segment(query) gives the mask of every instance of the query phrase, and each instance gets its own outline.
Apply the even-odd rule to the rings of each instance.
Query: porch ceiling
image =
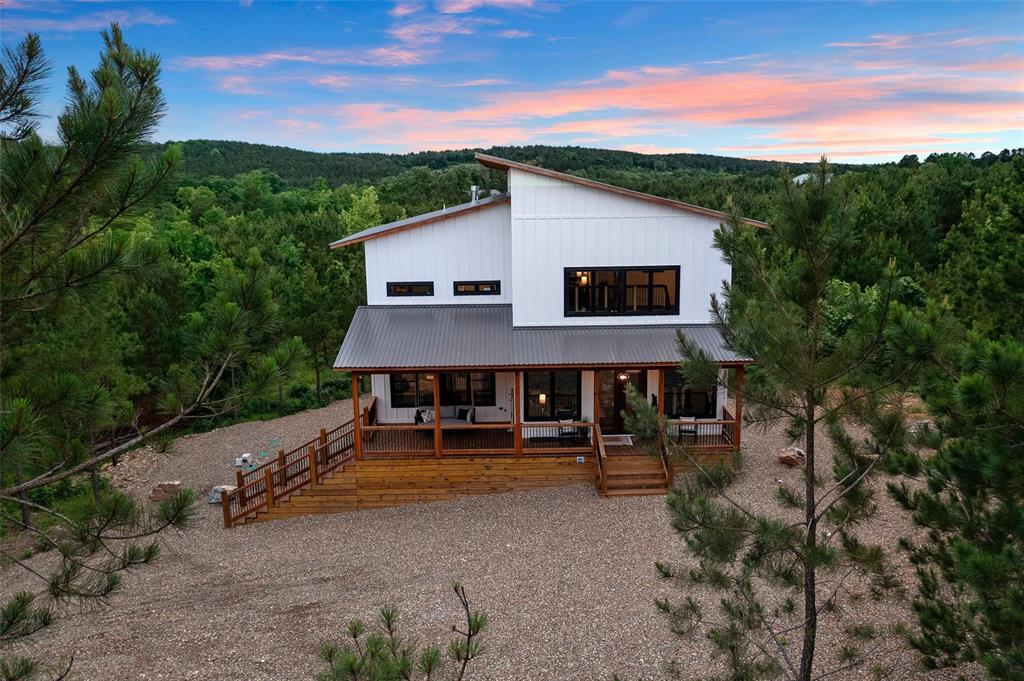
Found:
[[[750,361],[725,347],[718,329],[709,324],[626,326],[574,326],[533,328],[513,328],[511,305],[419,305],[359,307],[333,365],[336,370],[377,370],[522,367],[601,366],[611,367],[673,365],[679,362],[676,340],[677,328],[718,362],[736,364]]]

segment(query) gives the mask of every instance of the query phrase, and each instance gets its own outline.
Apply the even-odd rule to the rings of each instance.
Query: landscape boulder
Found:
[[[160,502],[167,501],[173,498],[176,494],[182,490],[182,484],[180,480],[177,481],[169,481],[161,482],[154,486],[148,498],[154,502]]]
[[[795,447],[786,447],[779,450],[777,456],[779,463],[791,467],[803,465],[805,458],[805,454],[802,449]]]
[[[207,497],[208,503],[213,504],[221,504],[221,496],[222,492],[230,492],[236,489],[236,485],[228,485],[217,485],[211,489]]]

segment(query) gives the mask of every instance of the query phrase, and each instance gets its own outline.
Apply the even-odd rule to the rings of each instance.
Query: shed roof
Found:
[[[331,243],[329,247],[333,249],[345,246],[355,244],[392,233],[424,225],[506,203],[510,198],[507,193],[500,193],[482,199],[407,218],[367,229],[353,234]]]
[[[637,191],[528,164],[479,153],[474,156],[477,161],[486,167],[505,170],[516,170],[544,176],[571,183],[661,205],[726,221],[730,217],[728,213]],[[753,227],[768,227],[767,223],[749,218],[741,217],[740,221]]]
[[[728,213],[620,187],[528,164],[479,153],[475,155],[477,161],[486,167],[508,171],[513,169],[540,175],[653,203],[722,220],[730,219]],[[478,200],[407,218],[360,231],[331,243],[332,249],[362,242],[407,229],[413,228],[504,203],[510,201],[510,194],[502,193]],[[756,227],[768,227],[767,223],[749,218],[739,218],[743,223]]]
[[[511,305],[467,305],[414,305],[361,307],[357,310],[334,364],[337,370],[384,371],[388,370],[522,367],[605,366],[609,367],[674,365],[679,362],[676,335],[677,329],[716,360],[730,365],[750,362],[726,347],[717,328],[710,324],[609,326],[513,327]]]

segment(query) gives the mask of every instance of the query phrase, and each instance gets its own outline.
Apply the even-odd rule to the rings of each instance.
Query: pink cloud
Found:
[[[424,49],[402,46],[385,46],[361,51],[355,50],[289,50],[237,55],[184,57],[177,60],[176,64],[181,67],[216,71],[249,68],[262,68],[280,63],[333,64],[344,64],[378,66],[404,66],[422,64],[432,52]]]
[[[389,11],[389,15],[393,17],[404,17],[421,11],[424,7],[423,3],[411,2],[399,2]]]
[[[528,8],[533,6],[533,0],[442,0],[436,3],[437,10],[441,13],[446,14],[456,14],[467,13],[486,6],[498,7],[507,9],[520,8]]]
[[[313,121],[296,119],[276,119],[272,122],[287,136],[291,136],[300,133],[309,133],[318,132],[323,129],[323,124],[317,121]]]
[[[310,84],[335,90],[340,89],[346,89],[352,86],[352,78],[348,76],[335,74],[326,74],[328,75],[315,76],[308,81]]]
[[[264,94],[263,90],[259,88],[254,79],[246,76],[238,75],[223,77],[217,83],[217,89],[230,94],[247,95],[255,95]]]
[[[963,29],[950,30],[915,34],[873,34],[862,40],[827,43],[828,47],[863,48],[892,50],[978,47],[1011,42],[1024,42],[1024,36],[1016,35],[968,36],[957,38],[943,38],[947,36],[963,33]]]
[[[827,43],[828,47],[870,48],[887,50],[906,49],[917,47],[926,42],[932,42],[931,38],[962,32],[961,29],[914,34],[873,34],[864,39],[856,41],[835,42]]]
[[[449,35],[473,35],[481,24],[493,22],[481,19],[448,17],[437,17],[397,25],[389,29],[389,35],[403,43],[430,44],[436,44]]]
[[[534,34],[527,31],[516,29],[510,29],[497,32],[497,36],[508,39],[520,39],[532,37]]]
[[[29,31],[34,32],[61,32],[96,31],[108,28],[113,21],[124,27],[135,25],[166,25],[176,23],[173,18],[157,14],[148,9],[134,9],[132,10],[111,10],[92,13],[70,18],[39,18],[12,16],[4,16],[4,29],[13,32]],[[22,4],[4,5],[4,9],[14,9],[22,7]]]

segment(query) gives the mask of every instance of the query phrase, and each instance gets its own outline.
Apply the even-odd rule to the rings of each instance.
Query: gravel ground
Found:
[[[470,670],[472,679],[609,679],[614,672],[626,679],[664,679],[664,662],[677,658],[686,678],[696,678],[712,669],[705,642],[684,643],[674,637],[652,603],[659,594],[679,598],[682,592],[655,578],[655,560],[679,561],[685,553],[669,526],[662,497],[601,498],[587,485],[386,509],[278,521],[222,530],[219,506],[202,505],[194,528],[167,536],[160,562],[127,575],[123,591],[106,607],[72,612],[32,642],[36,654],[76,657],[77,677],[99,681],[119,679],[216,679],[246,681],[312,678],[320,668],[316,651],[323,640],[340,637],[350,616],[371,618],[378,607],[389,602],[400,608],[404,633],[422,642],[446,643],[451,624],[459,623],[458,605],[448,585],[454,576],[463,580],[473,605],[489,612],[488,653]],[[118,465],[111,476],[138,494],[160,480],[175,479],[202,491],[231,479],[230,459],[242,452],[266,448],[271,437],[282,437],[286,450],[307,440],[322,426],[330,427],[349,417],[350,402],[267,422],[242,424],[179,440],[167,455],[141,450]],[[799,473],[779,466],[773,457],[784,438],[779,431],[745,433],[746,468],[735,488],[736,496],[769,509],[777,478],[795,482]],[[851,621],[882,624],[912,620],[906,602],[891,599],[879,604],[866,599],[847,611]],[[880,515],[863,538],[893,547],[898,537],[910,532],[906,518],[881,494]],[[953,679],[950,672],[925,674],[915,669],[911,654],[887,654],[899,679]],[[23,572],[9,569],[3,573],[3,594],[31,586]],[[820,661],[833,657],[827,642],[838,640],[834,628],[823,628]],[[837,679],[869,679],[869,669],[831,677]]]

